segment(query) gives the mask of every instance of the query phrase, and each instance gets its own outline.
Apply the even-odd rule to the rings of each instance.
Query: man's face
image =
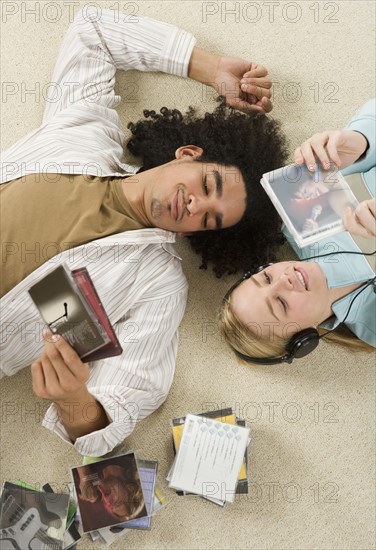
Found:
[[[159,174],[145,192],[145,210],[150,223],[155,227],[179,233],[188,233],[225,228],[235,225],[241,220],[246,208],[246,190],[244,181],[239,169],[214,163],[203,163],[192,160],[183,159],[174,161],[163,166]]]

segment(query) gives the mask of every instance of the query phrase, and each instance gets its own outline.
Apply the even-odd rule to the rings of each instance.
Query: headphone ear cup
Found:
[[[307,328],[294,335],[294,336],[289,342],[287,346],[287,351],[291,359],[296,358],[300,358],[305,356],[312,352],[318,345],[320,337],[318,331],[314,328]]]

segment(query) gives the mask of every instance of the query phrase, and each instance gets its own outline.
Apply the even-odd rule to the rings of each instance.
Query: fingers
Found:
[[[263,108],[266,113],[270,112],[273,108],[273,106],[271,100],[268,98],[265,97],[261,99],[261,104]]]
[[[212,85],[219,94],[225,96],[227,103],[233,108],[245,112],[257,112],[261,114],[265,114],[271,111],[273,107],[271,100],[272,94],[271,90],[272,84],[271,80],[267,77],[268,73],[266,68],[255,63],[250,63],[237,58],[229,58],[223,57],[221,62],[217,75]]]
[[[244,72],[243,78],[260,78],[265,77],[269,74],[266,68],[256,63],[251,63],[250,68],[245,74]]]
[[[32,382],[32,386],[34,394],[41,398],[48,399],[48,393],[46,390],[46,384],[43,367],[40,359],[31,365]]]
[[[267,76],[268,72],[266,68],[260,65],[255,64],[251,64],[250,70],[245,73],[242,78],[240,82],[241,87],[242,91],[250,95],[250,96],[254,96],[260,100],[264,97],[270,99],[272,95],[271,90],[272,86],[272,82]]]
[[[324,167],[325,168],[330,168],[330,160],[326,151],[325,152],[325,147],[327,143],[328,138],[327,134],[316,134],[306,141],[297,149],[295,153],[301,161],[306,163],[309,170],[313,171],[317,169],[317,165],[316,156]]]
[[[251,112],[257,112],[261,114],[265,114],[269,112],[274,108],[271,102],[268,98],[262,98],[262,100],[258,100],[257,98],[251,97],[249,99],[235,98],[227,98],[227,102],[229,106],[238,110],[246,113]]]
[[[56,399],[61,397],[62,393],[73,388],[74,378],[71,373],[67,373],[60,378],[58,373],[57,362],[55,358],[53,364],[47,354],[43,353],[40,359],[32,365],[32,384],[34,393],[39,397],[45,399]]]
[[[296,150],[294,156],[296,164],[301,164],[305,163],[310,171],[314,171],[317,168],[315,156],[313,150],[311,146],[307,141],[298,148]]]
[[[352,234],[368,238],[376,236],[376,199],[370,199],[359,204],[357,208],[353,211],[349,208],[346,209],[343,216],[344,228]]]
[[[263,79],[262,80],[254,79],[241,79],[241,87],[242,91],[255,96],[260,99],[264,97],[272,98],[272,94],[271,90],[272,84],[271,82]]]
[[[44,336],[45,345],[44,352],[38,361],[31,365],[33,390],[36,395],[42,398],[56,400],[61,399],[74,394],[82,389],[85,385],[89,377],[89,366],[81,361],[77,354],[69,344],[60,335],[52,335],[49,331],[45,331]]]
[[[43,353],[40,359],[32,365],[32,380],[34,393],[39,397],[46,399],[59,396],[61,383],[56,367],[56,363],[53,364],[47,354]]]
[[[341,163],[337,148],[339,132],[324,132],[322,133],[317,133],[307,140],[299,147],[295,150],[294,157],[296,163],[299,164],[306,163],[309,170],[314,171],[317,167],[317,161],[318,159],[324,169],[329,169],[332,162],[338,167],[340,167]]]
[[[46,332],[44,335],[45,345],[45,352],[50,360],[53,364],[59,377],[62,378],[70,373],[79,378],[80,379],[83,375],[85,365],[84,365],[75,351],[71,346],[64,338],[57,334],[52,335]]]
[[[268,80],[260,79],[256,79],[242,79],[240,82],[242,91],[247,93],[252,94],[260,98],[265,96],[271,98],[272,94],[271,87],[272,89],[272,82]]]
[[[346,230],[353,235],[356,236],[366,237],[366,238],[371,236],[365,228],[360,224],[356,220],[353,212],[350,207],[345,210],[343,217],[343,223]]]
[[[329,157],[330,157],[338,168],[340,168],[342,163],[338,153],[337,146],[338,146],[337,137],[336,137],[332,134],[329,138],[327,145],[327,149]]]
[[[248,97],[243,101],[244,107],[245,112],[254,111],[259,112],[265,114],[271,111],[273,107],[271,100],[265,97],[258,101],[254,96]]]

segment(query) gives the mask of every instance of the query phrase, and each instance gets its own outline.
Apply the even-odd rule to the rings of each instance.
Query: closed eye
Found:
[[[207,229],[208,219],[208,213],[205,213],[203,220],[203,228],[206,229]]]
[[[276,299],[279,301],[283,308],[285,314],[287,311],[287,305],[285,301],[279,297]]]
[[[277,296],[277,301],[282,305],[284,313],[286,313],[288,308],[287,304],[282,298],[278,297]],[[265,270],[263,273],[264,277],[268,284],[271,284],[271,278]]]
[[[205,175],[203,182],[203,190],[205,195],[208,196],[209,192],[208,194],[207,178],[207,175]]]
[[[270,276],[266,273],[266,271],[263,272],[264,277],[269,285],[270,283],[271,285],[271,280]]]

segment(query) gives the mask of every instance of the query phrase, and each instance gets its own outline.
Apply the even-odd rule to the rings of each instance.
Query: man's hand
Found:
[[[345,211],[343,217],[343,222],[346,230],[355,235],[370,238],[376,236],[376,198],[366,200],[360,203],[354,211],[349,206]]]
[[[368,141],[360,132],[343,130],[341,131],[329,131],[315,134],[295,150],[294,159],[297,164],[301,164],[306,163],[309,170],[314,171],[317,167],[316,158],[320,161],[324,169],[329,169],[332,162],[341,170],[352,164],[364,153],[368,146]]]
[[[45,346],[44,351],[39,360],[32,364],[31,368],[33,389],[34,393],[39,397],[57,402],[79,401],[83,394],[87,393],[86,383],[89,377],[89,365],[82,362],[72,347],[60,335],[53,335],[47,331],[44,335]]]
[[[256,63],[248,62],[240,58],[226,57],[221,57],[219,61],[212,85],[219,95],[223,95],[230,106],[244,112],[255,111],[264,114],[272,110],[271,95],[272,81],[267,77],[268,73],[267,69]]]
[[[198,48],[194,48],[190,62],[188,75],[195,80],[212,87],[216,90],[218,94],[224,96],[228,104],[232,107],[241,111],[246,112],[254,111],[264,114],[272,110],[271,95],[272,81],[267,77],[268,71],[260,65],[244,60],[240,58],[212,55]]]
[[[56,406],[60,419],[73,443],[77,438],[105,428],[110,422],[102,406],[88,390],[86,384],[89,378],[89,365],[82,362],[71,346],[61,336],[44,333],[45,349],[41,358],[31,365],[33,390],[36,395],[44,399],[52,400]]]

